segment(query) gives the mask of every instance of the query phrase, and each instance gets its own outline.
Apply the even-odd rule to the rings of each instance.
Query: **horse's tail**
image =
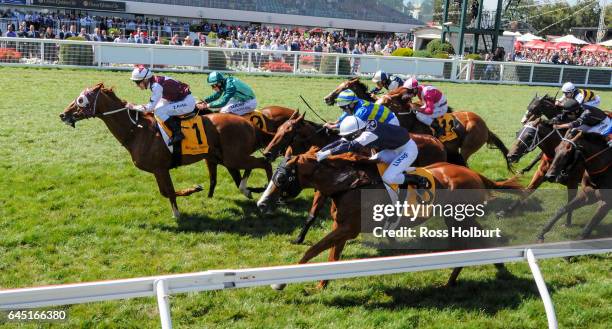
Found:
[[[506,180],[498,182],[493,181],[481,174],[478,174],[483,182],[486,188],[488,189],[505,190],[509,193],[515,193],[519,194],[523,193],[524,189],[522,185],[518,181],[518,176],[516,176]]]
[[[513,169],[512,164],[510,161],[507,157],[508,152],[510,151],[508,149],[500,138],[490,130],[488,130],[488,138],[487,143],[490,148],[495,148],[500,150],[500,151],[503,155],[504,159],[506,162],[507,168],[510,172],[514,173],[514,167]]]

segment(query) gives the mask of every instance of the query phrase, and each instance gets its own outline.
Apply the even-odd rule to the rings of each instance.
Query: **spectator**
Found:
[[[79,35],[77,33],[76,30],[76,25],[71,25],[70,27],[70,31],[66,33],[65,32],[64,39],[66,39],[71,37],[75,37]]]
[[[117,33],[113,42],[118,43],[126,43],[128,42],[128,38],[127,40],[124,35]]]
[[[95,28],[94,31],[94,33],[89,36],[91,41],[101,42],[104,41],[101,33],[99,28]]]
[[[182,45],[181,40],[180,42],[179,36],[178,34],[174,34],[174,35],[171,39],[169,43],[171,45],[175,45],[179,46]]]
[[[15,28],[13,24],[9,24],[8,26],[8,30],[5,35],[7,37],[17,37],[17,33],[14,30]]]
[[[193,41],[189,35],[185,37],[183,42],[183,46],[192,46],[194,45]]]
[[[26,37],[29,38],[40,38],[40,34],[36,29],[34,25],[30,25],[29,32],[28,32]]]
[[[77,36],[83,38],[87,41],[91,41],[91,37],[86,33],[86,28],[83,27],[82,29],[81,27],[80,34]]]

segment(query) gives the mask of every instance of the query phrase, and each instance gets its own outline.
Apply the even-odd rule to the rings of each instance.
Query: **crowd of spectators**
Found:
[[[524,62],[555,64],[568,65],[588,66],[607,67],[612,67],[612,53],[596,52],[587,52],[581,51],[578,47],[572,50],[565,49],[557,50],[535,49],[530,49],[524,48],[515,52],[508,60]]]

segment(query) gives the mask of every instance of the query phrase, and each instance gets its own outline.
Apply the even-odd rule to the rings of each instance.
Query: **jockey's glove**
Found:
[[[320,151],[316,153],[316,157],[318,162],[320,162],[322,161],[331,155],[331,151],[327,150],[325,151]]]

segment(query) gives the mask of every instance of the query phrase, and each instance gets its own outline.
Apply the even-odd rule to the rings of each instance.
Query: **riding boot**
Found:
[[[179,142],[184,139],[184,135],[182,134],[180,120],[179,118],[173,117],[171,116],[170,118],[165,121],[164,122],[168,128],[172,131],[172,136],[168,144],[170,146],[174,145],[174,144]]]
[[[417,189],[421,190],[424,189],[428,189],[429,187],[429,181],[424,177],[412,174],[407,173],[403,175],[406,177],[403,185],[411,184],[409,185],[415,185]]]
[[[443,136],[445,132],[444,131],[442,127],[441,127],[437,118],[434,118],[431,125],[430,126],[434,132],[434,136],[437,137]]]

